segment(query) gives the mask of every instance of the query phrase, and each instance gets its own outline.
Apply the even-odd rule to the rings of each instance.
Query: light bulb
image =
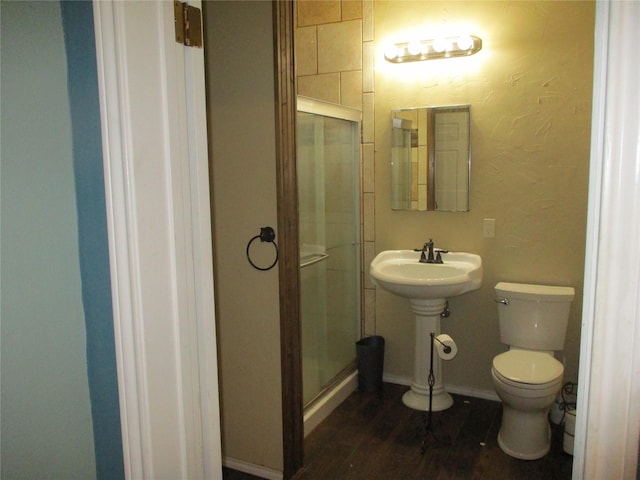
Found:
[[[408,53],[411,55],[419,55],[421,52],[422,48],[420,42],[416,41],[411,41],[407,47]]]
[[[473,41],[471,37],[469,36],[462,36],[457,39],[457,44],[460,50],[466,50],[464,51],[471,49],[473,46]]]
[[[395,59],[398,55],[398,48],[394,45],[389,45],[385,48],[384,55],[385,57],[389,59]]]
[[[418,38],[411,39],[402,43],[387,46],[384,51],[384,55],[387,60],[392,63],[398,63],[447,58],[467,56],[477,53],[482,47],[482,40],[478,37],[467,35],[443,37],[421,40]]]
[[[433,41],[432,46],[433,50],[436,52],[440,53],[445,51],[447,47],[447,42],[442,38],[438,38]]]

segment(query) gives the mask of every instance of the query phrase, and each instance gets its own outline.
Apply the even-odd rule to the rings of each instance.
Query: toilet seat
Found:
[[[544,389],[557,382],[562,376],[564,369],[563,365],[551,355],[542,352],[521,350],[510,350],[496,356],[493,360],[493,369],[497,377],[506,384],[523,389]]]

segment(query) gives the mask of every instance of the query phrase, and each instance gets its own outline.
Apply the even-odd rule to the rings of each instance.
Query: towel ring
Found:
[[[255,236],[251,238],[247,245],[246,250],[246,254],[248,262],[256,269],[262,271],[266,271],[271,269],[275,266],[278,261],[279,257],[279,252],[277,244],[275,242],[275,232],[273,228],[269,226],[263,228],[262,226],[260,234]],[[275,249],[275,259],[271,265],[267,267],[260,267],[255,264],[251,259],[250,253],[250,249],[252,244],[256,239],[260,239],[261,242],[267,242],[272,243]]]

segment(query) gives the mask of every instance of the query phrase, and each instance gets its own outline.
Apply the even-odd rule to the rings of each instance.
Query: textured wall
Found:
[[[375,2],[375,172],[375,238],[377,251],[418,247],[432,236],[439,247],[479,253],[484,261],[484,283],[482,289],[451,300],[452,316],[443,321],[443,329],[456,339],[460,352],[456,359],[443,365],[445,383],[472,389],[493,391],[490,372],[492,358],[506,348],[500,342],[493,287],[499,281],[567,285],[575,287],[577,294],[572,306],[565,351],[567,380],[577,381],[586,219],[593,53],[594,3],[588,2]],[[401,107],[471,103],[472,114],[471,139],[472,144],[471,207],[470,213],[424,212],[392,212],[390,206],[390,111]],[[406,40],[413,32],[444,34],[461,30],[482,37],[484,48],[474,57],[396,65],[385,62],[382,55],[385,42]],[[378,289],[376,293],[376,331],[387,339],[386,374],[411,378],[413,357],[413,321],[408,302]],[[496,238],[482,237],[483,218],[496,218]]]

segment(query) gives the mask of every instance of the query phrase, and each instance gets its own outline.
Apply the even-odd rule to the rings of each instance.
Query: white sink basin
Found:
[[[389,250],[379,253],[372,262],[370,268],[370,274],[374,283],[394,294],[411,299],[444,299],[463,294],[480,288],[483,274],[481,257],[475,254],[460,252],[453,252],[442,254],[443,264],[419,263],[421,252],[410,250]]]
[[[453,398],[445,390],[441,375],[440,358],[431,354],[431,335],[438,335],[440,331],[440,320],[445,312],[447,299],[480,288],[483,274],[481,256],[462,252],[454,252],[442,254],[443,264],[427,263],[419,263],[421,252],[409,250],[390,250],[378,254],[370,264],[370,276],[375,284],[392,293],[409,299],[415,318],[415,342],[414,375],[411,387],[403,396],[403,403],[410,408],[422,411],[442,411],[453,405]],[[426,381],[432,378],[434,382],[429,386]]]

